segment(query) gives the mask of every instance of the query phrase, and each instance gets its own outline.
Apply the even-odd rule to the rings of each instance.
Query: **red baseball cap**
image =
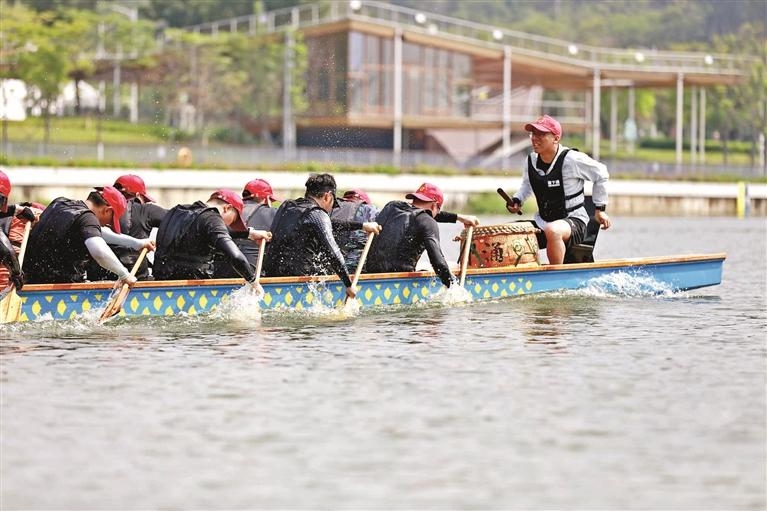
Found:
[[[113,210],[112,230],[116,233],[121,233],[120,224],[120,219],[127,209],[127,202],[125,196],[116,188],[112,186],[105,186],[101,187],[95,187],[101,196]]]
[[[238,214],[238,219],[229,227],[233,230],[238,231],[243,231],[247,230],[246,224],[243,215],[244,204],[240,195],[233,191],[224,189],[219,189],[210,196],[209,200],[214,199],[219,199],[229,204],[234,207]]]
[[[0,169],[0,196],[3,196],[0,199],[0,212],[6,212],[8,205],[8,200],[10,193],[11,189],[11,185],[10,180],[6,174]]]
[[[255,179],[248,182],[245,186],[243,192],[243,197],[246,191],[250,193],[250,195],[258,199],[263,199],[267,198],[274,201],[281,201],[281,199],[274,195],[273,189],[269,183],[262,179]]]
[[[127,174],[117,178],[115,182],[115,186],[132,195],[141,195],[145,201],[152,202],[156,202],[153,198],[147,194],[145,183],[142,178],[137,175]]]
[[[371,200],[366,192],[360,189],[352,189],[344,192],[343,198],[354,201],[360,201],[367,204],[372,204]]]
[[[414,192],[406,195],[406,199],[419,199],[428,202],[436,202],[441,209],[444,199],[442,191],[436,186],[430,183],[424,183]]]
[[[525,131],[531,132],[535,130],[543,132],[549,132],[553,134],[558,138],[561,138],[562,130],[560,123],[556,120],[548,115],[543,115],[533,122],[525,125]]]

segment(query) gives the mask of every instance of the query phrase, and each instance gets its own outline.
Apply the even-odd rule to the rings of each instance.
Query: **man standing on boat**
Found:
[[[102,226],[108,226],[116,235],[121,233],[119,220],[127,208],[126,198],[114,186],[95,187],[85,201],[69,199],[65,197],[56,198],[46,207],[30,234],[23,267],[27,283],[61,283],[82,282],[86,280],[86,264],[91,257],[101,266],[115,274],[120,282],[132,286],[137,280],[114,254],[103,237],[109,230],[102,231]],[[145,242],[125,236],[121,238],[133,243]],[[144,244],[148,248],[153,248],[151,244]],[[110,241],[121,242],[110,238]]]
[[[341,251],[334,238],[330,215],[334,207],[338,207],[336,196],[336,182],[331,174],[312,174],[305,183],[306,188],[305,197],[283,202],[278,210],[271,227],[275,237],[269,246],[264,263],[265,276],[293,276],[337,274],[346,287],[346,295],[350,298],[354,298],[356,294]],[[356,228],[361,228],[367,232],[380,232],[380,227],[376,222],[357,223]]]
[[[563,264],[567,248],[581,243],[584,238],[589,217],[585,208],[584,183],[590,180],[593,184],[592,197],[596,208],[595,219],[605,230],[611,226],[611,220],[606,211],[608,196],[606,186],[609,176],[606,166],[583,153],[560,144],[562,129],[559,121],[545,114],[534,122],[524,125],[530,135],[533,151],[527,158],[526,168],[522,171],[522,184],[506,208],[512,214],[519,212],[525,200],[534,194],[539,208],[534,217],[534,222],[544,235],[539,237],[540,248],[546,248],[549,264]]]
[[[256,281],[255,269],[233,241],[232,235],[243,238],[247,237],[254,241],[271,238],[271,232],[247,228],[243,218],[243,201],[239,194],[230,190],[221,189],[214,192],[206,202],[198,201],[192,204],[178,205],[170,209],[159,227],[157,237],[157,247],[154,266],[154,276],[156,280],[169,280],[208,279],[213,277],[213,265],[214,254],[217,249],[224,253],[239,276],[253,285]]]
[[[366,272],[374,273],[393,272],[413,272],[420,257],[425,250],[435,272],[445,286],[449,287],[455,279],[441,249],[439,230],[436,218],[440,213],[444,200],[444,195],[438,187],[430,183],[424,183],[414,192],[406,195],[406,199],[412,199],[412,203],[401,201],[392,201],[385,205],[377,217],[377,221],[382,225],[382,234],[373,240],[365,268]],[[476,217],[469,218],[476,221]]]
[[[242,192],[243,208],[243,217],[247,227],[263,231],[269,231],[277,209],[272,207],[272,201],[281,201],[275,195],[271,185],[264,179],[253,179],[246,184]],[[238,276],[229,259],[224,253],[217,251],[214,257],[214,278],[233,278]],[[248,260],[251,265],[256,266],[259,253],[259,245],[247,238],[234,238],[235,243]]]
[[[114,187],[126,197],[127,207],[125,212],[120,219],[121,232],[133,238],[144,241],[149,241],[154,247],[154,242],[149,239],[153,229],[158,228],[168,210],[155,203],[154,199],[148,195],[144,181],[139,175],[127,174],[119,177],[115,180]],[[137,260],[143,246],[122,246],[114,243],[107,239],[110,247],[124,265],[128,268],[132,268]],[[117,277],[111,272],[94,263],[88,266],[87,276],[90,281],[103,280],[113,280]],[[144,258],[135,274],[138,280],[146,280],[150,278],[148,260]]]

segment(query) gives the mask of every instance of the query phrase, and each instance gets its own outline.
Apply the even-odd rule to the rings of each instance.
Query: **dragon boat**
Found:
[[[555,265],[540,265],[536,261],[519,263],[513,266],[475,267],[466,269],[464,286],[473,301],[496,300],[533,294],[582,289],[601,281],[627,276],[651,282],[657,292],[679,292],[721,284],[725,253],[712,254],[614,259],[595,262]],[[142,281],[133,286],[118,316],[170,316],[182,314],[203,314],[215,310],[226,297],[244,285],[243,279],[216,279],[212,280]],[[104,307],[108,302],[114,283],[109,281],[66,284],[38,284],[25,286],[19,294],[21,305],[18,313],[10,322],[49,320],[68,320]],[[357,298],[362,309],[396,305],[408,305],[428,301],[445,288],[432,271],[380,274],[362,274],[358,283]],[[344,305],[345,288],[335,275],[319,277],[281,277],[260,279],[265,292],[259,304],[262,310],[277,309],[305,310],[319,305],[338,307]]]

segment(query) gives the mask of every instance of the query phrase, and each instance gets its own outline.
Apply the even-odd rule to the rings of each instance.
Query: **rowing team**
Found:
[[[427,182],[401,200],[390,201],[379,211],[364,190],[350,189],[338,198],[335,178],[329,174],[313,174],[306,180],[304,197],[280,201],[267,181],[258,178],[247,183],[241,194],[225,189],[216,190],[205,200],[164,209],[148,194],[143,178],[133,174],[122,175],[110,186],[96,186],[84,200],[57,197],[47,206],[37,203],[8,204],[12,184],[6,174],[0,170],[0,264],[0,291],[11,284],[20,291],[25,283],[65,283],[115,279],[131,286],[138,280],[176,280],[241,277],[257,288],[256,268],[263,262],[262,275],[269,277],[337,274],[346,287],[346,296],[356,297],[350,276],[362,261],[365,273],[412,271],[425,250],[433,269],[446,287],[456,281],[441,249],[437,222],[462,222],[466,227],[479,225],[478,217],[442,211],[444,195],[438,187]],[[361,261],[368,236],[374,235],[366,259]],[[153,265],[140,254],[154,250]],[[157,228],[155,239],[150,238],[153,228]]]

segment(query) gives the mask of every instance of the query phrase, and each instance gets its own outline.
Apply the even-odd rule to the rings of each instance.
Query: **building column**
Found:
[[[138,94],[139,90],[137,81],[133,81],[130,85],[130,122],[135,125],[138,121]]]
[[[691,162],[694,166],[697,161],[697,87],[693,86],[691,89],[691,97],[690,112],[691,116],[690,123],[690,156]]]
[[[705,164],[705,154],[706,132],[706,92],[705,88],[701,88],[699,98],[700,105],[699,136],[699,143],[700,163]]]
[[[502,164],[502,170],[505,172],[509,170],[509,158],[511,150],[510,137],[511,139],[511,74],[512,70],[511,51],[511,46],[504,46],[503,77],[503,93],[502,134],[502,145],[503,149]]]
[[[403,85],[403,68],[402,63],[403,37],[402,28],[396,27],[394,37],[394,94],[393,98],[394,102],[393,123],[393,165],[399,168],[401,164],[402,142],[402,113],[403,95],[402,91]]]
[[[617,119],[618,115],[617,98],[617,89],[615,86],[611,86],[610,90],[611,94],[610,115],[610,150],[613,156],[617,153],[618,141],[618,136]]]
[[[599,68],[595,68],[593,79],[592,115],[592,157],[598,160],[600,155],[600,113],[601,91],[601,73]]]
[[[677,77],[676,104],[676,128],[675,132],[676,148],[676,162],[678,169],[681,167],[683,160],[683,128],[684,124],[683,121],[684,77],[683,73],[678,73]]]
[[[294,64],[294,40],[292,31],[288,30],[285,34],[284,65],[283,110],[282,130],[283,146],[283,155],[284,161],[291,161],[295,155],[296,140],[295,133],[295,127],[293,115],[291,91],[292,87],[292,76]]]

